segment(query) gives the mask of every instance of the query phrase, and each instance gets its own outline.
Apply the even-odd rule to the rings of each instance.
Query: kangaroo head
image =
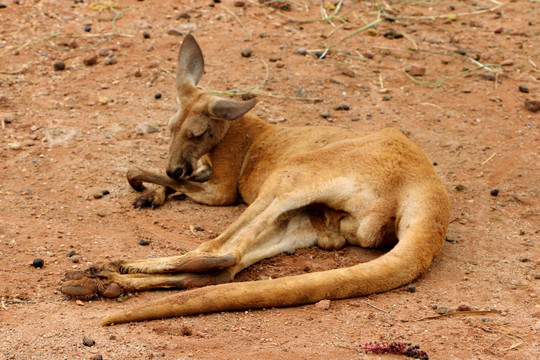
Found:
[[[179,51],[176,84],[180,105],[178,111],[169,121],[172,138],[169,151],[166,172],[169,177],[179,180],[189,178],[197,167],[198,160],[222,141],[231,125],[231,121],[237,119],[242,116],[256,104],[256,100],[244,101],[236,101],[228,99],[223,99],[205,92],[196,87],[204,71],[204,62],[201,50],[194,37],[189,33],[185,38]]]

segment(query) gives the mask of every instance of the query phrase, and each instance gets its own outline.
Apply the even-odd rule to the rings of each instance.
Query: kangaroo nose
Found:
[[[183,170],[181,167],[178,167],[178,168],[170,170],[168,169],[166,172],[169,177],[176,180],[180,179],[182,176],[184,171]]]

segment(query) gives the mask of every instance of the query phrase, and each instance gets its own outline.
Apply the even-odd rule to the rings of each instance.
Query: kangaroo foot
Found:
[[[60,291],[66,295],[78,299],[85,300],[89,300],[98,296],[102,296],[106,298],[117,298],[125,292],[119,284],[108,279],[95,275],[91,275],[84,272],[68,272],[64,278],[64,282],[60,288]]]
[[[141,291],[153,289],[187,289],[230,282],[233,276],[227,271],[222,272],[199,274],[130,274],[108,273],[101,275],[90,275],[84,272],[79,272],[76,274],[67,274],[61,287],[60,291],[69,297],[82,300],[89,300],[101,296],[107,298],[115,298],[129,291]]]

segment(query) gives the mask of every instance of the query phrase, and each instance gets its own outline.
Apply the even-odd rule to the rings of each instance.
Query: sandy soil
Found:
[[[332,21],[321,21],[320,1],[295,0],[288,12],[261,6],[255,1],[159,1],[118,0],[118,8],[100,11],[88,1],[0,0],[0,12],[0,350],[0,358],[11,359],[179,359],[397,359],[403,356],[365,353],[358,346],[371,341],[412,341],[436,359],[539,359],[540,303],[540,251],[539,114],[528,101],[540,101],[540,4],[536,1],[463,0],[443,4],[413,1],[345,1]],[[155,210],[133,211],[130,203],[136,195],[125,180],[125,171],[132,165],[164,170],[170,136],[165,124],[175,110],[174,77],[178,47],[187,31],[193,31],[203,49],[207,64],[201,87],[221,91],[248,87],[260,100],[254,112],[281,126],[328,125],[369,130],[391,127],[404,131],[434,161],[451,197],[452,211],[447,244],[428,272],[410,286],[373,296],[332,302],[328,311],[310,305],[293,308],[224,313],[106,327],[99,326],[101,316],[164,296],[164,291],[133,294],[123,301],[97,300],[83,303],[68,299],[56,290],[65,271],[85,268],[98,261],[178,254],[216,236],[241,213],[246,206],[208,207],[178,198]],[[310,248],[264,261],[243,272],[237,280],[259,279],[346,266],[375,257],[380,253],[349,248],[332,253]],[[418,320],[436,315],[441,308],[456,309],[460,303],[489,312]],[[353,33],[384,14],[388,15],[371,29]],[[323,60],[314,53],[335,44]],[[42,269],[30,266],[36,257],[45,260]],[[425,74],[412,79],[406,74],[423,70]],[[139,239],[149,240],[150,246],[139,246]],[[85,336],[96,343],[85,347]],[[326,3],[328,15],[333,13],[332,4]],[[249,47],[251,57],[240,55]],[[189,230],[197,224],[203,231]]]

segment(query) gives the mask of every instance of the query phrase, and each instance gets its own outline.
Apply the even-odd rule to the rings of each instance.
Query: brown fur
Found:
[[[200,288],[182,292],[134,310],[117,313],[104,318],[103,324],[143,320],[229,310],[300,305],[326,299],[340,299],[387,291],[409,283],[425,271],[439,252],[448,226],[449,202],[445,189],[428,160],[417,147],[400,132],[392,129],[368,132],[329,127],[283,128],[269,124],[247,113],[256,103],[222,99],[196,88],[204,69],[202,54],[194,38],[187,35],[180,50],[177,83],[181,107],[170,121],[172,139],[166,171],[168,176],[136,168],[128,170],[128,180],[135,189],[142,190],[144,181],[161,185],[157,190],[145,194],[136,201],[135,206],[160,206],[171,192],[180,192],[201,203],[212,205],[232,204],[242,199],[250,205],[245,212],[218,237],[200,245],[197,249],[180,256],[109,263],[92,270],[107,284],[116,284],[125,291],[159,288]],[[315,245],[325,249],[339,249],[347,244],[369,247],[394,246],[388,253],[372,261],[345,268],[271,280],[223,284],[232,281],[238,272],[256,262],[282,252]],[[61,290],[68,295],[115,294],[117,287],[105,294],[102,286],[93,282],[88,290],[80,279],[68,279]],[[203,179],[191,179],[200,170],[204,173]]]

